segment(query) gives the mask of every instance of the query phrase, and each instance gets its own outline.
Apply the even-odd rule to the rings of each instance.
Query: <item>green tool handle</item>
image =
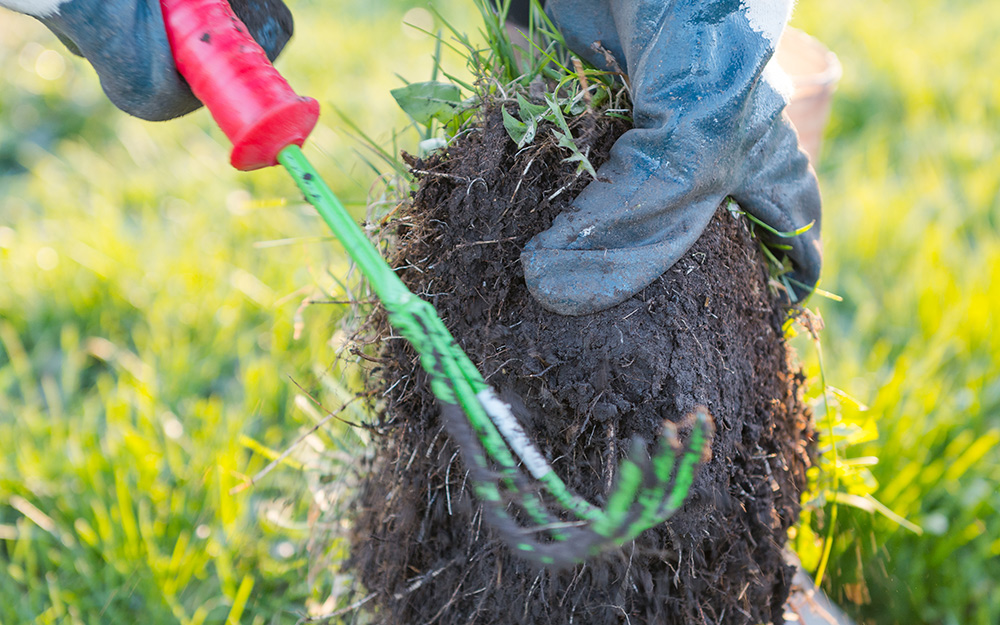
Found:
[[[415,297],[385,261],[378,251],[354,221],[339,199],[323,181],[318,173],[309,162],[298,146],[290,145],[278,153],[278,161],[289,171],[307,200],[317,211],[370,282],[380,300],[403,304]]]

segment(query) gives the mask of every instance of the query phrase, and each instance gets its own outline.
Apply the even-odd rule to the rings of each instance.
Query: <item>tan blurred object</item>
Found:
[[[815,166],[820,152],[823,132],[828,121],[833,93],[842,74],[842,68],[837,56],[816,39],[797,29],[787,27],[775,53],[775,61],[791,78],[794,90],[791,101],[786,110],[799,135],[800,144]]]
[[[797,556],[791,551],[786,549],[785,554],[786,562],[796,568],[792,583],[790,595],[785,605],[785,625],[854,625],[850,618],[826,597],[822,590],[816,587],[809,575],[803,568]]]

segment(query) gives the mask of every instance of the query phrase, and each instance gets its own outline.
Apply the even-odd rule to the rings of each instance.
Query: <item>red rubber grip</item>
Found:
[[[264,51],[250,35],[247,28],[233,12],[226,0],[161,0],[162,11],[176,66],[195,94],[207,107],[215,120],[233,144],[231,163],[237,169],[245,171],[276,165],[278,152],[290,145],[302,145],[318,121],[319,105],[314,99],[298,96],[283,77],[271,64]]]

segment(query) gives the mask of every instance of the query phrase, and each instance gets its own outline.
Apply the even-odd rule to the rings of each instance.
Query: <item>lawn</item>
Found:
[[[817,302],[827,324],[824,340],[827,381],[853,395],[870,409],[861,413],[847,401],[841,402],[849,419],[877,424],[879,439],[851,448],[852,457],[877,456],[880,462],[872,468],[879,501],[924,529],[922,537],[887,520],[841,506],[830,571],[834,597],[867,603],[857,611],[877,623],[1000,623],[1000,385],[1000,339],[995,331],[1000,290],[1000,91],[986,60],[1000,58],[1000,11],[991,3],[933,1],[869,3],[852,0],[841,3],[800,2],[796,24],[818,35],[838,52],[845,69],[819,174],[824,191],[826,260],[823,287],[844,296],[843,303]]]
[[[276,471],[252,489],[229,493],[297,437],[318,415],[304,391],[335,408],[351,383],[328,370],[341,343],[336,322],[341,306],[300,306],[304,300],[342,298],[348,263],[280,171],[241,174],[228,167],[228,146],[205,112],[169,124],[149,124],[124,116],[104,101],[90,67],[69,55],[47,31],[33,21],[4,11],[0,25],[0,323],[0,623],[130,623],[294,623],[309,597],[325,600],[333,574],[307,577],[310,495],[307,479],[295,470]],[[338,129],[334,104],[381,142],[405,121],[388,92],[400,82],[392,73],[428,76],[433,43],[401,26],[407,6],[397,2],[314,4],[298,2],[299,34],[280,64],[301,91],[319,99],[327,112],[308,153],[360,216],[374,175],[353,152],[360,144]],[[364,50],[367,40],[383,41],[375,60]],[[336,445],[321,432],[310,441],[313,447]]]
[[[204,112],[164,125],[129,119],[103,100],[91,70],[33,21],[4,12],[0,21],[0,461],[0,623],[270,623],[295,623],[308,606],[321,612],[329,595],[350,580],[346,573],[321,563],[340,554],[339,544],[310,544],[309,520],[332,515],[309,489],[320,476],[343,471],[338,450],[364,441],[331,426],[310,437],[290,462],[241,492],[232,493],[322,417],[305,393],[336,409],[354,386],[350,373],[332,365],[344,339],[336,322],[346,307],[302,302],[341,299],[351,279],[343,252],[323,231],[280,170],[241,174],[229,169],[225,142]],[[841,461],[869,471],[876,499],[923,530],[919,535],[880,515],[839,504],[824,586],[855,615],[871,623],[994,624],[1000,620],[1000,340],[995,331],[1000,294],[1000,89],[990,66],[1000,57],[1000,11],[987,2],[928,0],[825,3],[801,0],[794,22],[836,49],[845,68],[819,170],[825,198],[823,287],[845,301],[813,300],[827,323],[823,338],[826,380],[862,405],[834,394],[833,415],[879,437],[850,445]],[[307,153],[360,219],[367,196],[380,192],[369,154],[349,134],[335,109],[392,151],[394,129],[406,125],[388,92],[401,81],[429,78],[433,43],[401,22],[425,23],[424,3],[399,1],[291,0],[299,31],[279,66],[300,92],[319,98],[325,114]],[[833,508],[826,504],[797,539],[807,563],[816,565]],[[475,29],[471,2],[434,1],[462,28]],[[813,348],[804,340],[796,344],[813,380],[819,376]]]

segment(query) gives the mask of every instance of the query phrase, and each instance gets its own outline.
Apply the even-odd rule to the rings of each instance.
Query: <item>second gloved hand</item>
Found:
[[[86,58],[98,73],[104,91],[113,103],[126,112],[141,118],[155,121],[171,119],[192,111],[201,106],[175,68],[163,21],[159,0],[0,0],[0,5],[35,16],[53,31],[73,52]],[[292,15],[281,0],[229,0],[233,10],[246,24],[252,35],[274,61],[293,33]]]
[[[766,67],[790,13],[791,0],[549,0],[547,10],[573,50],[600,68],[607,66],[604,53],[593,48],[596,41],[614,56],[630,77],[634,127],[617,141],[597,177],[554,222],[553,226],[530,241],[520,256],[529,290],[544,307],[560,314],[577,315],[600,311],[627,299],[659,277],[694,244],[725,197],[732,196],[744,210],[779,231],[794,231],[812,222],[812,228],[797,237],[781,238],[764,233],[766,241],[786,245],[797,297],[808,294],[817,281],[821,262],[820,233],[820,197],[814,174],[789,122],[781,113],[787,101],[768,81]]]

